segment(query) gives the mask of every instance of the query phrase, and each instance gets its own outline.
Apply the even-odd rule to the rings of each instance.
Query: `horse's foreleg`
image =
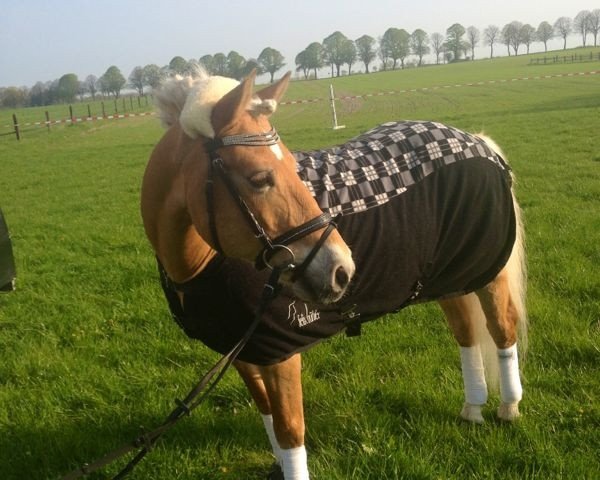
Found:
[[[306,452],[304,445],[304,434],[305,430],[302,395],[301,374],[301,354],[296,354],[287,360],[277,364],[259,368],[269,401],[273,418],[273,425],[277,441],[280,447],[280,458],[285,480],[309,480],[308,470]]]
[[[464,384],[465,400],[461,413],[461,417],[466,420],[477,423],[483,423],[484,421],[480,408],[486,403],[488,394],[480,345],[477,334],[477,322],[486,321],[476,317],[483,315],[479,301],[475,294],[467,295],[438,301],[444,312],[452,332],[460,347],[461,363]]]
[[[486,316],[488,329],[497,347],[499,369],[501,404],[498,410],[498,415],[501,419],[510,421],[519,416],[518,404],[522,397],[522,389],[519,372],[517,349],[517,324],[519,320],[519,313],[511,296],[509,285],[509,274],[505,268],[488,286],[476,292]]]
[[[279,444],[275,435],[270,403],[260,369],[258,366],[240,361],[236,361],[234,364],[237,370],[247,387],[261,415],[265,429],[269,439],[272,449],[274,455],[278,464],[281,465],[281,454]]]

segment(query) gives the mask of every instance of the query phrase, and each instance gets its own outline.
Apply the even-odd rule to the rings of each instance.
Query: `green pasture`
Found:
[[[511,426],[495,421],[496,393],[484,411],[487,423],[478,427],[461,422],[462,386],[458,349],[435,304],[413,307],[364,326],[362,338],[336,337],[304,354],[304,379],[309,465],[313,479],[600,479],[600,74],[455,87],[338,101],[338,121],[347,128],[333,132],[327,101],[281,106],[273,119],[285,143],[294,150],[334,144],[382,122],[399,119],[432,119],[472,131],[484,131],[502,146],[518,178],[517,194],[525,214],[529,263],[530,347],[523,366],[525,396],[521,406],[522,418]],[[158,284],[153,256],[143,233],[138,206],[141,177],[149,154],[162,132],[155,117],[122,119],[35,130],[20,141],[0,136],[0,204],[11,230],[18,269],[17,291],[0,296],[0,480],[57,479],[78,465],[95,459],[137,436],[140,426],[155,428],[218,357],[200,344],[187,339],[171,319]],[[231,371],[201,407],[170,431],[133,473],[131,479],[264,479],[272,460],[259,416],[238,376]],[[600,63],[530,67],[526,56],[334,79],[337,95],[350,95],[539,75],[600,70]],[[287,99],[326,98],[330,80],[292,83]],[[90,478],[107,478],[125,463],[121,462]]]

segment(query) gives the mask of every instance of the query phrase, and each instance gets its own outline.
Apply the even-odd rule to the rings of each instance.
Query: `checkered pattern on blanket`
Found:
[[[427,176],[442,167],[468,158],[482,158],[492,161],[504,170],[509,169],[504,162],[487,144],[477,137],[436,122],[409,121],[383,124],[349,141],[345,144],[320,151],[294,152],[298,173],[317,201],[321,209],[332,214],[359,212],[387,202],[392,198],[401,194]]]

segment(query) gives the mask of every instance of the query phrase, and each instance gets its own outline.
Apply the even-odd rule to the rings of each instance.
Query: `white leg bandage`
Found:
[[[522,388],[520,380],[518,358],[517,349],[517,345],[516,344],[506,349],[498,349],[500,384],[501,402],[508,404],[518,403],[522,398]]]
[[[273,420],[272,415],[265,415],[261,414],[263,421],[264,426],[268,436],[273,452],[273,453],[276,458],[277,463],[281,464],[281,450],[277,441],[274,430],[273,424]]]
[[[307,463],[307,456],[305,446],[288,449],[281,449],[282,470],[283,470],[285,480],[309,480],[309,475]]]
[[[461,361],[466,403],[473,405],[483,405],[486,403],[488,394],[484,371],[483,362],[479,345],[471,347],[460,347]]]

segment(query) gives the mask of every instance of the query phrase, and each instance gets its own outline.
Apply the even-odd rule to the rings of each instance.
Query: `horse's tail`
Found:
[[[505,267],[508,277],[510,296],[517,313],[518,323],[518,343],[520,357],[524,359],[528,344],[527,332],[528,328],[528,321],[526,304],[527,275],[524,230],[521,211],[514,194],[515,179],[511,172],[513,189],[512,196],[516,222],[516,238],[510,256]],[[477,314],[476,339],[480,345],[489,384],[493,387],[498,387],[499,371],[497,349],[486,327],[486,319],[480,304],[477,300],[474,310]],[[504,159],[506,158],[496,143],[488,137],[482,135],[478,135],[493,150]],[[472,296],[476,301],[476,295]]]

